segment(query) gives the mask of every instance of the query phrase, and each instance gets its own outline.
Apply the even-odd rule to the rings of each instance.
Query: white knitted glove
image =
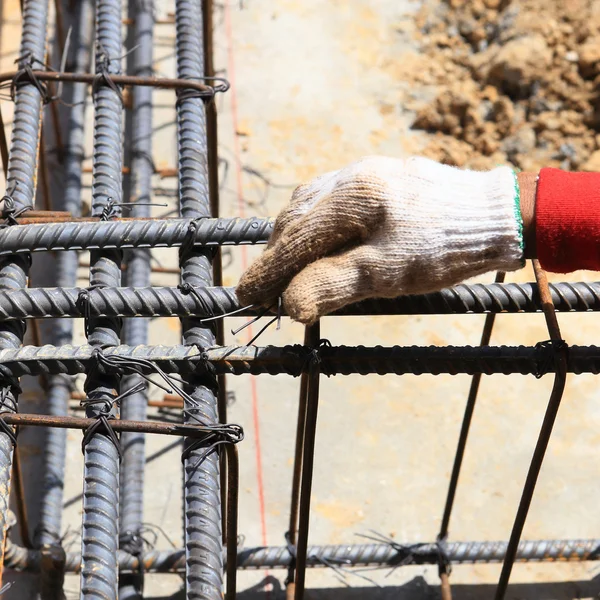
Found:
[[[422,158],[396,159],[384,157],[366,157],[340,170],[325,174],[296,189],[289,205],[279,215],[266,251],[243,275],[237,289],[237,295],[243,304],[271,305],[282,293],[285,310],[291,317],[304,323],[312,323],[324,315],[361,299],[433,292],[491,270],[511,271],[521,267],[523,258],[522,225],[516,176],[509,167],[500,167],[488,172],[461,170]]]

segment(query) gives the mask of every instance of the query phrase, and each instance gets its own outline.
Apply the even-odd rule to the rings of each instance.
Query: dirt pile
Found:
[[[434,133],[423,154],[450,164],[485,168],[508,162],[524,170],[548,166],[584,170],[600,170],[600,2],[592,0],[427,0],[417,16],[417,26],[422,50],[409,79],[417,83],[436,86],[437,94],[434,100],[425,106],[418,103],[412,107],[418,112],[413,127]]]

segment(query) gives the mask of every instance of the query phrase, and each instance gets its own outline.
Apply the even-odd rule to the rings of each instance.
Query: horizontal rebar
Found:
[[[126,85],[178,90],[191,90],[205,94],[210,97],[216,92],[227,92],[229,85],[224,78],[217,78],[219,85],[212,86],[188,79],[160,78],[149,76],[138,76],[111,74],[110,79],[117,85]],[[40,81],[46,81],[70,83],[83,83],[94,84],[97,74],[32,70],[32,77]],[[15,71],[0,73],[0,83],[13,80],[17,75],[24,77],[22,72]]]
[[[324,567],[328,564],[339,564],[343,560],[343,566],[369,566],[392,567],[414,564],[437,564],[439,560],[439,546],[433,543],[397,544],[393,546],[389,544],[369,544],[308,546],[307,567]],[[517,557],[518,562],[572,562],[595,561],[600,559],[600,540],[595,539],[581,540],[537,540],[520,542]],[[452,564],[498,563],[503,560],[508,543],[497,541],[485,542],[448,542],[444,547]],[[288,568],[292,559],[287,547],[258,547],[238,550],[237,569]],[[168,550],[151,550],[143,554],[143,569],[147,572],[183,572],[185,564],[185,551],[181,549]],[[20,571],[40,571],[40,552],[19,547],[9,542],[6,553],[6,567]],[[119,571],[124,572],[136,572],[139,568],[139,558],[119,550]],[[65,568],[67,572],[79,572],[81,560],[80,553],[67,553]]]
[[[405,347],[323,346],[317,352],[300,345],[279,347],[231,346],[211,348],[203,352],[196,346],[121,346],[105,348],[104,355],[145,359],[169,373],[196,374],[204,373],[208,369],[218,374],[286,374],[297,376],[307,370],[312,360],[320,360],[320,372],[325,375],[374,374],[496,374],[539,374],[554,372],[553,349],[545,345],[536,346],[438,347]],[[89,345],[56,347],[48,345],[40,347],[32,346],[0,350],[0,374],[15,376],[64,373],[71,375],[86,372],[95,364],[94,349]],[[568,370],[573,373],[600,373],[600,346],[571,346],[568,351]],[[145,373],[152,373],[150,366],[142,366]]]
[[[150,247],[176,247],[187,243],[202,246],[250,244],[266,243],[273,227],[274,219],[203,218],[199,219],[182,219],[76,222],[36,223],[27,225],[14,225],[0,229],[0,256],[42,251],[143,248]]]
[[[185,436],[202,439],[210,432],[204,427],[190,423],[183,424],[155,421],[142,421],[119,419],[113,419],[110,427],[117,432],[135,432],[176,436]],[[4,413],[3,418],[6,423],[17,427],[25,426],[48,427],[85,430],[95,423],[95,419],[74,417],[62,415],[58,416],[29,414],[12,414]]]
[[[192,293],[185,293],[176,287],[146,287],[142,288],[98,288],[84,291],[84,288],[34,288],[0,291],[0,320],[39,318],[72,317],[96,316],[119,317],[183,317],[196,316],[205,317],[225,315],[233,311],[239,311],[236,316],[254,316],[261,312],[261,307],[249,307],[242,311],[235,293],[235,288],[217,287],[199,288]],[[431,294],[399,297],[391,299],[375,299],[353,304],[334,314],[341,315],[453,314],[495,312],[539,312],[541,308],[535,283],[522,284],[460,285]],[[550,286],[556,309],[561,312],[600,311],[600,282],[587,283],[557,283]],[[85,302],[79,295],[85,292]]]

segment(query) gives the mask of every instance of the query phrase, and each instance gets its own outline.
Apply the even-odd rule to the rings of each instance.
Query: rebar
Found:
[[[35,537],[40,546],[60,544],[66,451],[66,431],[59,429],[49,428],[46,433],[40,512],[40,518]],[[62,158],[64,162],[64,195],[54,195],[61,200],[56,208],[76,216],[80,214],[82,185],[81,174],[84,149],[86,95],[86,85],[78,84],[72,87],[66,101],[72,106],[68,113],[67,128],[67,151]],[[77,5],[74,20],[76,24],[71,40],[72,46],[72,62],[74,70],[83,72],[89,69],[91,57],[90,49],[93,37],[93,7],[90,0],[81,0]],[[72,381],[63,375],[57,375],[49,379],[47,411],[49,415],[67,415]],[[66,288],[76,285],[77,256],[75,252],[62,252],[55,257],[55,276],[57,285]],[[58,347],[72,343],[73,321],[60,319],[53,327],[54,342]]]
[[[446,541],[449,533],[449,525],[453,507],[466,446],[479,389],[481,378],[481,373],[475,373],[472,378],[464,413],[450,478],[448,488],[444,509],[443,511],[438,539]],[[490,342],[495,320],[495,314],[491,313],[486,316],[480,342],[481,347],[488,346]],[[505,273],[501,271],[497,273],[495,283],[503,283],[505,278]]]
[[[318,353],[321,375],[416,374],[449,375],[482,373],[486,375],[499,374],[535,374],[554,373],[556,368],[549,347],[543,346],[495,346],[481,348],[468,346],[426,347],[353,347],[341,346],[319,348]],[[230,346],[212,348],[202,351],[196,346],[123,346],[109,347],[104,350],[104,355],[147,359],[167,373],[194,374],[206,373],[208,365],[217,374],[241,375],[246,374],[285,374],[297,376],[308,370],[313,351],[299,345],[278,347]],[[39,347],[27,346],[17,349],[0,349],[0,374],[11,373],[15,376],[65,373],[72,375],[86,372],[98,363],[91,346],[66,346],[58,348],[50,345]],[[569,346],[567,368],[569,373],[600,373],[600,346]],[[144,372],[151,374],[152,370],[144,368]]]
[[[115,84],[157,88],[194,92],[199,96],[207,98],[212,98],[216,92],[226,92],[229,88],[229,84],[225,79],[215,78],[219,81],[218,85],[214,86],[186,79],[176,79],[151,77],[142,77],[112,73],[111,78]],[[32,70],[32,74],[37,80],[45,82],[61,82],[94,84],[95,75],[90,73],[80,73]],[[4,82],[13,81],[15,77],[19,75],[19,71],[0,73],[0,83]]]
[[[186,557],[186,595],[188,599],[220,600],[223,596],[223,575],[219,454],[213,451],[203,459],[204,449],[190,451],[184,462],[184,526]],[[209,194],[206,134],[206,115],[203,100],[196,95],[183,93],[179,95],[177,106],[179,189],[181,215],[185,218],[197,219],[196,244],[202,226],[211,215]],[[176,53],[178,78],[197,80],[204,77],[203,16],[200,2],[192,0],[176,0],[175,7],[176,28]],[[189,378],[188,387],[192,402],[184,402],[184,423],[196,420],[209,424],[219,422],[216,393],[217,384],[215,376],[206,374]],[[211,254],[205,250],[196,249],[189,243],[179,252],[183,283],[198,288],[212,285]],[[215,344],[214,330],[203,327],[198,320],[190,319],[183,322],[183,338],[186,345],[208,348]],[[187,449],[192,441],[185,439],[184,445]],[[256,221],[256,230],[262,229]]]
[[[437,564],[439,557],[439,546],[434,543],[403,544],[398,542],[393,544],[351,544],[316,546],[308,546],[306,567],[315,568],[326,568],[327,563],[358,567],[368,566],[385,568],[397,567],[403,564]],[[516,562],[579,562],[600,560],[600,539],[579,540],[524,540],[519,543]],[[462,542],[448,542],[446,549],[452,564],[490,564],[503,562],[508,543],[499,541],[476,541]],[[237,565],[239,569],[287,569],[292,561],[288,547],[271,547],[239,548],[237,555]],[[141,558],[145,572],[180,573],[185,570],[185,549],[145,551]],[[5,557],[6,566],[16,571],[39,572],[40,552],[20,547],[8,541]],[[121,550],[118,554],[119,571],[127,573],[138,572],[140,565],[140,559]],[[80,572],[81,554],[69,552],[66,556],[65,571],[70,572]]]
[[[251,244],[266,243],[272,230],[273,219],[238,219],[184,218],[144,221],[140,220],[65,222],[17,225],[0,230],[0,256],[43,251],[144,248],[175,247],[185,244],[205,246]]]
[[[0,152],[8,178],[0,237],[0,328],[0,373],[3,403],[0,421],[0,525],[5,536],[14,426],[48,427],[40,518],[33,550],[6,543],[5,565],[38,573],[48,600],[62,595],[63,570],[81,573],[81,598],[142,600],[142,571],[185,573],[186,598],[212,600],[223,598],[223,566],[227,571],[226,600],[235,598],[236,568],[286,568],[296,576],[287,592],[303,598],[305,567],[321,567],[341,561],[350,566],[393,567],[414,564],[441,564],[442,553],[450,563],[505,561],[496,597],[503,598],[513,561],[600,560],[600,540],[519,541],[567,373],[600,373],[600,346],[561,346],[554,312],[600,311],[600,283],[558,283],[539,292],[534,284],[460,285],[432,294],[365,301],[342,309],[335,315],[449,314],[488,313],[488,333],[495,313],[544,312],[554,341],[531,346],[491,347],[486,333],[480,347],[332,347],[319,340],[316,326],[304,344],[281,347],[223,346],[223,316],[258,316],[261,307],[240,307],[233,288],[221,287],[219,263],[212,261],[222,245],[265,244],[273,230],[272,218],[219,219],[215,93],[228,89],[227,81],[213,82],[210,0],[175,0],[177,79],[155,78],[152,71],[153,0],[129,0],[129,23],[135,27],[129,59],[134,74],[121,75],[122,0],[96,0],[97,24],[95,74],[88,73],[92,34],[91,0],[70,3],[79,13],[71,50],[75,73],[30,70],[44,62],[47,0],[29,0],[25,5],[19,71],[0,74],[0,82],[13,80],[16,104],[10,153],[0,135]],[[462,374],[490,374],[556,374],[555,385],[509,542],[447,542],[445,536],[474,397],[472,392],[441,533],[437,543],[413,544],[390,543],[308,547],[308,528],[320,375],[373,374]],[[260,374],[302,376],[305,406],[301,404],[289,542],[286,547],[236,548],[238,480],[237,447],[209,445],[217,418],[217,376]],[[143,516],[144,436],[147,432],[184,437],[184,547],[166,551],[144,551],[141,536]],[[159,174],[178,177],[181,219],[151,219],[146,203],[152,196],[152,89],[158,87],[176,90],[178,165]],[[65,169],[66,181],[57,211],[32,211],[38,166],[41,107],[50,98],[55,81],[69,82],[69,120],[65,147],[57,135],[55,152]],[[60,542],[66,427],[84,431],[85,455],[82,552],[65,554]],[[102,362],[102,356],[149,360],[135,365],[146,376],[180,373],[187,383],[170,406],[182,409],[183,424],[173,412],[161,422],[147,417],[146,379],[126,367],[128,361]],[[54,330],[53,345],[20,347],[28,318],[84,317],[89,346],[72,346],[72,322],[64,318]],[[92,218],[80,219],[84,149],[85,100],[91,83],[95,107],[92,179]],[[16,414],[19,376],[51,374],[46,415]],[[177,287],[150,287],[150,247],[179,247],[182,284]],[[56,250],[57,288],[26,289],[31,253]],[[148,317],[182,317],[184,346],[148,346]],[[87,373],[83,401],[87,418],[67,417],[72,375]],[[91,250],[90,288],[76,288],[77,250]],[[122,85],[133,86],[124,97],[131,118],[127,166],[122,165]],[[61,1],[56,0],[58,48],[65,43]],[[122,196],[134,204],[132,220],[119,217]],[[127,278],[128,288],[120,287],[124,249]],[[225,393],[221,387],[219,415],[225,423]],[[124,330],[124,345],[120,345],[121,317],[131,317]],[[24,511],[19,509],[21,532],[28,529]],[[52,122],[57,125],[58,103],[52,104]],[[220,472],[220,460],[226,456],[229,469]],[[446,570],[442,592],[450,594]],[[117,406],[122,401],[123,420],[117,418]],[[46,189],[49,181],[42,171],[41,184]],[[122,176],[130,175],[123,194]]]
[[[235,293],[235,288],[219,287],[196,287],[193,294],[176,287],[156,287],[113,287],[89,289],[64,287],[50,288],[31,288],[0,291],[0,319],[4,321],[14,319],[99,316],[114,317],[205,317],[224,316],[236,310],[236,317],[255,316],[264,311],[260,306],[241,307]],[[347,306],[333,314],[338,316],[422,314],[513,313],[529,313],[542,311],[534,283],[521,284],[461,285],[432,294],[368,300]],[[549,284],[556,312],[600,312],[600,282],[584,283],[564,283]]]
[[[3,208],[5,214],[33,208],[35,197],[42,103],[42,97],[37,87],[31,83],[23,82],[16,89],[13,125],[8,161],[6,193]],[[32,58],[45,59],[45,39],[48,14],[48,0],[31,0],[24,6],[20,56],[23,61]],[[3,559],[7,529],[7,523],[13,443],[13,439],[5,432],[0,435],[0,529],[2,537],[0,551],[0,586],[2,577]],[[2,261],[0,268],[0,290],[24,288],[27,284],[27,277],[30,265],[30,256],[26,254],[19,257],[12,257]],[[0,348],[18,348],[22,342],[26,326],[21,320],[10,323],[0,324]],[[6,372],[0,384],[5,391],[2,404],[2,411],[16,412],[17,408],[19,386],[13,375]]]
[[[292,547],[296,548],[300,499],[300,489],[302,474],[302,463],[304,447],[307,405],[307,398],[309,378],[309,373],[302,373],[300,382],[297,417],[293,467],[288,530],[286,534],[286,540]],[[288,570],[286,581],[286,598],[292,600],[295,594],[295,560]],[[304,336],[304,346],[310,345],[313,330],[309,327],[305,327]]]
[[[305,428],[302,444],[302,453],[298,526],[296,556],[296,566],[294,582],[294,600],[302,600],[304,596],[305,584],[305,575],[307,556],[313,471],[319,396],[320,370],[320,360],[316,350],[319,344],[320,336],[320,326],[318,322],[307,329],[306,334],[306,339],[308,347],[314,350],[308,361],[308,371],[306,385],[306,405]]]
[[[121,472],[121,503],[119,547],[131,554],[140,554],[143,550],[143,497],[145,458],[145,434],[141,432],[123,432],[121,436],[122,457]],[[132,137],[129,195],[128,202],[133,203],[132,216],[138,218],[150,218],[151,182],[153,169],[152,152],[152,87],[135,87],[133,91],[131,131]],[[129,13],[134,21],[133,51],[131,59],[135,77],[151,77],[153,69],[153,48],[154,2],[146,0],[129,0]],[[126,257],[127,284],[134,287],[148,286],[151,280],[150,250],[140,248],[129,251]],[[123,400],[121,415],[123,419],[143,421],[147,418],[148,389],[143,385],[142,391],[132,393]],[[140,600],[143,596],[143,570],[121,578],[119,582],[119,600]],[[124,342],[131,346],[148,344],[148,319],[128,319],[124,327]],[[123,378],[122,390],[130,390],[144,382],[141,376],[133,374]]]
[[[82,546],[81,599],[117,600],[118,556],[119,467],[120,451],[112,441],[108,431],[99,430],[88,439],[84,446],[84,474]],[[94,145],[92,191],[92,211],[98,217],[106,208],[120,205],[122,198],[122,100],[120,91],[110,84],[110,75],[119,73],[122,50],[121,31],[122,0],[96,0],[96,73],[105,80],[99,81],[94,91]],[[120,377],[116,372],[101,372],[93,369],[86,378],[85,389],[87,396],[86,416],[94,419],[115,417],[115,410],[111,403],[119,393]],[[121,281],[121,251],[91,252],[90,287],[120,286]],[[119,345],[121,323],[119,319],[94,317],[89,320],[88,340],[92,347],[103,348]]]
[[[533,265],[550,340],[549,345],[551,356],[549,360],[553,362],[555,375],[552,389],[524,485],[521,497],[510,535],[499,581],[495,594],[495,600],[504,600],[513,566],[515,561],[520,540],[531,503],[538,478],[564,392],[567,376],[567,346],[562,337],[548,286],[547,276],[537,260],[533,260]]]

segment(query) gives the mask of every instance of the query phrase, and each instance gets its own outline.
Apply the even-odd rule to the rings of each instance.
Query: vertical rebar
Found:
[[[3,117],[0,108],[0,156],[2,161],[2,165],[5,178],[6,179],[8,175],[8,147]]]
[[[46,433],[40,514],[40,519],[35,535],[36,545],[42,546],[60,543],[66,452],[67,431],[57,428],[48,428]],[[64,170],[63,193],[54,195],[57,204],[53,209],[68,211],[75,217],[80,216],[82,185],[81,181],[84,150],[85,106],[87,94],[87,84],[74,84],[65,88],[66,100],[70,106],[66,126],[67,144],[64,156]],[[90,51],[93,34],[93,8],[91,0],[82,0],[77,4],[71,41],[73,72],[85,72],[89,70],[91,55]],[[58,416],[67,414],[72,382],[69,376],[56,375],[49,378],[47,405],[47,414]],[[56,285],[62,287],[72,287],[76,285],[77,273],[77,253],[72,251],[56,253],[55,262],[55,275]],[[69,319],[57,319],[52,328],[55,346],[62,346],[73,342],[73,321]]]
[[[124,432],[121,437],[123,457],[121,468],[121,483],[120,548],[134,555],[142,552],[141,530],[143,519],[143,495],[145,456],[145,434],[136,432]],[[152,88],[140,86],[133,88],[132,114],[131,173],[129,202],[143,203],[132,208],[132,216],[143,218],[150,216],[150,207],[143,204],[151,201],[151,188],[153,168],[152,155]],[[129,13],[134,21],[132,64],[132,75],[151,77],[153,73],[153,0],[129,0]],[[149,249],[136,249],[127,253],[127,285],[134,287],[145,287],[149,285],[151,269]],[[122,404],[122,418],[142,421],[146,419],[147,407],[147,391],[141,391],[126,397]],[[124,328],[124,342],[132,346],[148,343],[148,319],[144,318],[127,319]],[[141,573],[120,576],[119,600],[136,600],[142,598],[143,582]],[[144,381],[139,375],[129,375],[123,379],[122,390],[128,390]]]
[[[314,457],[319,396],[319,378],[320,374],[319,361],[316,359],[311,361],[309,369],[307,384],[306,416],[305,420],[303,453],[302,457],[298,531],[297,537],[295,585],[294,594],[295,600],[300,600],[304,599],[306,565],[310,516],[310,510]],[[320,325],[318,322],[309,328],[306,334],[306,339],[315,351],[319,344],[320,332]]]
[[[516,559],[520,540],[540,472],[564,391],[567,375],[567,347],[562,338],[556,314],[545,271],[540,266],[539,262],[536,258],[532,262],[537,283],[543,312],[550,337],[550,349],[554,354],[556,369],[553,386],[527,475],[508,544],[494,600],[504,600],[513,566]]]
[[[477,399],[481,378],[481,373],[476,373],[472,378],[456,450],[443,514],[438,539],[445,540],[448,536],[450,520],[458,483],[474,410]],[[496,313],[489,313],[485,319],[484,326],[480,342],[480,346],[485,346],[489,345],[495,321]],[[505,273],[500,271],[495,278],[495,283],[503,283],[505,278]]]
[[[302,469],[302,458],[304,450],[304,439],[306,419],[307,396],[309,373],[305,372],[301,373],[296,432],[292,482],[289,522],[288,529],[288,542],[292,547],[296,547],[298,523],[298,517],[300,494],[300,488]],[[288,574],[286,582],[286,596],[287,600],[293,600],[295,593],[295,561],[293,561],[288,570]],[[310,326],[305,328],[304,343],[305,346],[310,346],[312,334]]]
[[[21,82],[16,91],[13,125],[8,161],[6,193],[14,200],[14,209],[33,208],[36,188],[37,163],[42,106],[42,97],[40,91],[32,82]],[[28,56],[44,61],[46,52],[45,41],[48,13],[48,0],[29,0],[24,7],[20,56],[24,58]],[[8,435],[0,433],[0,526],[2,533],[0,556],[0,575],[2,570],[7,523],[13,445]],[[24,288],[27,284],[27,276],[30,265],[30,256],[12,257],[0,262],[0,290]],[[16,348],[21,345],[25,331],[25,323],[21,321],[0,324],[0,348]],[[2,407],[2,411],[16,411],[18,396],[18,386],[6,380],[1,383],[8,390]]]
[[[105,431],[98,431],[85,446],[82,546],[81,598],[88,599],[117,600],[118,562],[119,451]],[[122,49],[121,29],[122,15],[121,0],[96,0],[96,73],[105,77],[94,89],[94,145],[92,187],[92,213],[100,217],[104,208],[111,205],[116,213],[122,200],[122,100],[118,90],[109,84],[110,75],[119,74]],[[96,418],[107,413],[106,404],[118,394],[119,376],[114,372],[102,372],[98,371],[88,374],[85,386],[88,401],[86,413],[89,418]],[[91,252],[90,287],[120,286],[122,253],[117,250]],[[88,341],[90,345],[102,348],[119,344],[121,320],[112,318],[90,318]],[[114,405],[108,415],[115,416]]]
[[[206,106],[206,124],[209,195],[211,213],[212,217],[218,217],[220,213],[218,165],[218,135],[216,103],[213,98]],[[214,11],[213,0],[202,0],[203,19],[204,65],[206,76],[211,77],[215,75],[213,56],[213,21]],[[227,461],[222,453],[220,464],[221,505],[222,521],[222,534],[224,543],[226,543],[227,535],[227,480]],[[226,375],[218,375],[218,415],[221,423],[227,423],[227,398]],[[213,259],[213,286],[222,286],[222,250],[218,246]],[[225,319],[218,319],[216,323],[216,344],[224,345]]]
[[[223,569],[221,527],[221,504],[218,452],[213,452],[200,462],[203,451],[193,451],[184,462],[184,507],[186,562],[186,594],[189,599],[221,599],[223,590]],[[190,94],[179,94],[177,105],[179,183],[180,208],[183,217],[194,218],[207,217],[211,215],[209,197],[205,106],[202,99]],[[176,0],[176,47],[178,78],[201,80],[204,74],[203,29],[203,16],[200,2],[192,0]],[[216,378],[207,372],[188,378],[188,387],[194,404],[186,402],[184,416],[185,422],[217,423]],[[180,255],[183,282],[196,287],[212,285],[212,252],[184,246]],[[184,323],[184,343],[207,347],[215,343],[214,330],[203,327],[198,320],[190,319]],[[186,447],[193,440],[185,439]]]

